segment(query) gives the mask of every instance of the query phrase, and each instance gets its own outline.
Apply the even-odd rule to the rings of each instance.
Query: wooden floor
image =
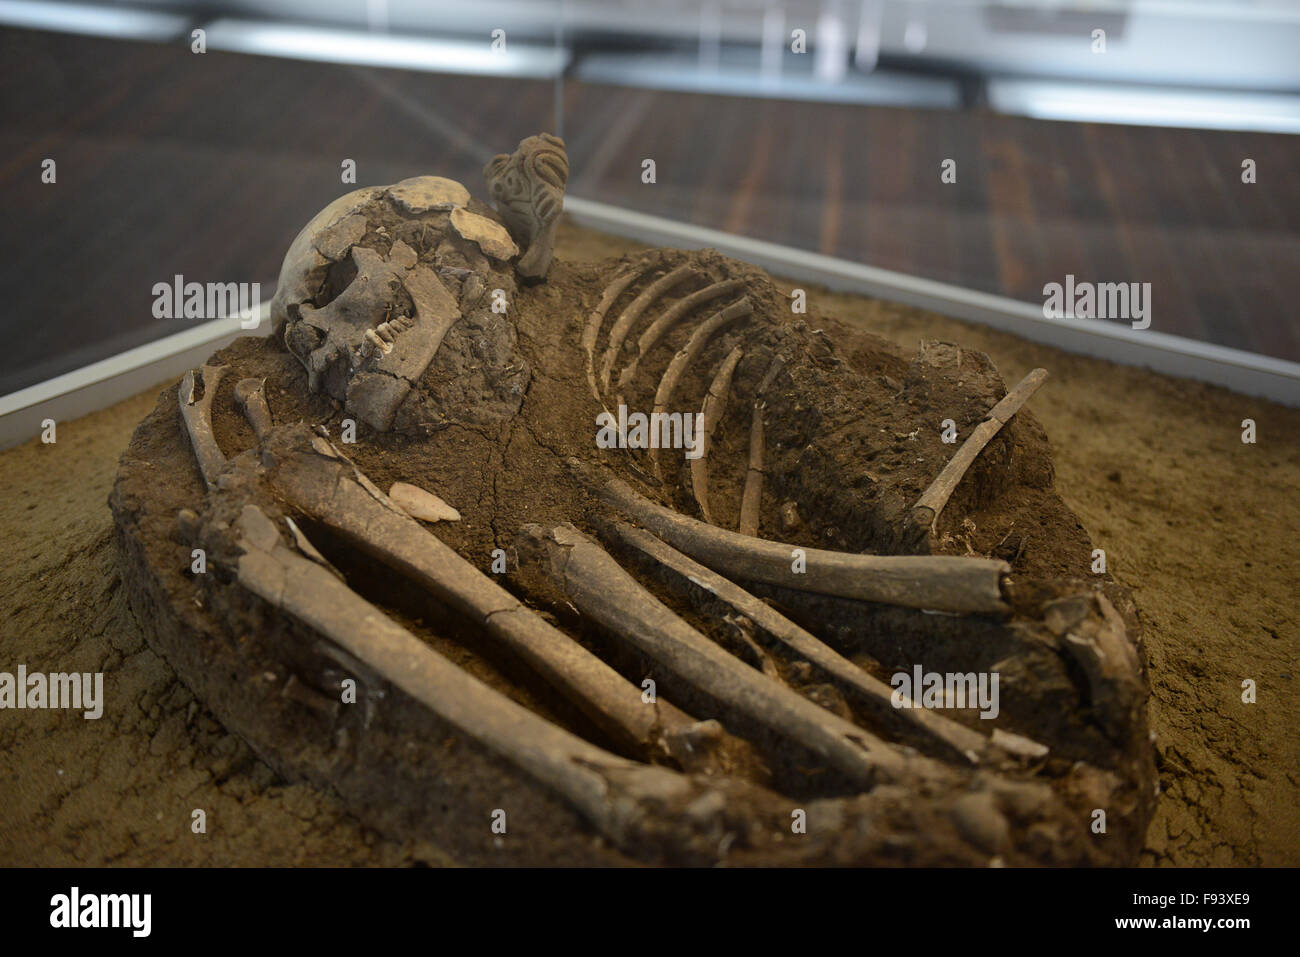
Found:
[[[1040,303],[1045,283],[1078,280],[1152,283],[1152,329],[1300,361],[1300,137],[1042,122],[974,112],[917,111],[657,92],[568,82],[563,98],[574,195]],[[340,163],[354,158],[362,186],[429,172],[451,175],[481,193],[479,171],[486,158],[554,122],[554,85],[549,82],[419,74],[280,60],[15,30],[0,30],[5,82],[0,88],[0,188],[5,196],[0,277],[6,347],[0,357],[0,395],[185,327],[186,320],[154,320],[152,286],[180,274],[192,282],[260,281],[269,299],[286,245],[313,213],[341,191]],[[1239,181],[1244,158],[1257,161],[1259,184]],[[957,184],[940,183],[940,163],[957,160]],[[39,181],[44,158],[57,161],[57,183]],[[644,159],[655,159],[657,182],[641,183]]]

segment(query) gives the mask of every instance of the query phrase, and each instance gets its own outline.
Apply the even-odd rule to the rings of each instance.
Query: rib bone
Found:
[[[601,394],[597,385],[594,365],[596,344],[606,313],[613,304],[624,291],[658,262],[658,257],[651,256],[632,266],[618,276],[606,287],[598,304],[589,315],[582,334],[581,344],[587,360],[587,378],[594,399],[601,400]]]
[[[226,465],[226,460],[215,439],[212,428],[211,409],[218,385],[227,367],[204,365],[200,377],[204,390],[203,396],[196,400],[194,396],[196,384],[194,370],[186,371],[178,390],[179,407],[201,472],[208,490],[214,488],[218,476]]]
[[[760,400],[754,403],[751,420],[750,439],[747,473],[743,489],[738,526],[738,533],[747,536],[757,536],[759,528],[763,480],[764,438],[763,405]]]
[[[658,416],[663,413],[670,401],[682,376],[715,333],[733,321],[752,313],[753,307],[749,298],[745,297],[721,310],[695,328],[684,347],[672,359],[661,380],[655,396],[653,412]],[[660,478],[658,448],[652,447],[650,453],[657,474]]]
[[[737,346],[723,361],[713,379],[703,402],[701,415],[703,426],[700,438],[701,446],[699,457],[691,460],[691,474],[693,494],[705,523],[714,524],[708,502],[709,468],[708,458],[713,434],[725,411],[729,399],[734,372],[744,352],[743,346]]]
[[[686,314],[705,303],[743,289],[745,284],[739,280],[728,280],[712,284],[682,298],[653,321],[638,339],[636,355],[620,373],[617,386],[625,390],[631,383],[636,373],[639,362]]]
[[[758,536],[760,523],[762,490],[764,477],[765,438],[763,414],[765,403],[763,398],[768,388],[784,367],[786,361],[779,355],[774,357],[755,392],[751,423],[748,464],[743,491],[738,523],[738,532],[743,535]]]
[[[649,501],[619,479],[600,481],[577,459],[569,459],[570,468],[594,490],[599,498],[691,557],[730,577],[867,601],[959,613],[1004,613],[1009,610],[1002,597],[1001,580],[1011,567],[998,560],[949,556],[880,556],[833,552],[750,537],[706,524]],[[796,572],[796,552],[802,552],[804,572]]]
[[[813,703],[728,654],[678,616],[643,587],[595,542],[566,522],[542,534],[549,547],[550,574],[583,614],[628,640],[679,677],[773,731],[810,749],[866,790],[882,779],[899,780],[910,768],[911,760],[887,743]],[[539,534],[538,526],[531,526],[531,534]]]
[[[657,279],[636,297],[620,315],[613,325],[602,361],[600,373],[600,389],[602,394],[609,390],[612,367],[618,356],[629,331],[645,310],[665,294],[696,273],[690,266],[684,265],[672,270]]]
[[[914,529],[929,532],[954,490],[982,450],[1043,383],[1047,376],[1046,370],[1040,368],[1033,370],[1012,390],[990,410],[987,416],[971,433],[915,504],[911,514],[911,522]]]

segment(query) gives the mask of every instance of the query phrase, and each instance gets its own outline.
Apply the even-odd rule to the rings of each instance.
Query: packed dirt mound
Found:
[[[689,773],[680,755],[634,752],[472,622],[397,573],[378,548],[362,554],[297,505],[283,466],[323,437],[380,491],[405,481],[436,493],[463,516],[430,530],[479,571],[490,574],[575,641],[610,664],[634,688],[653,673],[663,697],[695,718],[717,718],[744,759],[723,775],[688,778],[725,806],[726,837],[718,855],[737,863],[1117,863],[1135,859],[1156,797],[1135,616],[1127,592],[1091,569],[1091,542],[1054,490],[1050,446],[1031,412],[1020,410],[979,455],[928,535],[909,525],[913,505],[963,440],[1007,391],[988,357],[946,343],[927,343],[916,357],[866,335],[841,353],[814,316],[793,315],[788,300],[761,271],[710,252],[663,251],[578,266],[556,260],[546,283],[513,289],[508,310],[523,387],[517,412],[482,422],[453,417],[384,433],[355,422],[337,398],[308,388],[311,369],[275,340],[242,340],[209,361],[228,368],[211,399],[213,437],[229,463],[224,481],[206,492],[173,388],[164,391],[125,452],[112,498],[123,582],[145,633],[199,698],[279,772],[330,787],[365,822],[397,838],[424,834],[465,862],[492,861],[501,836],[489,827],[494,810],[506,808],[521,864],[699,860],[696,845],[622,843],[469,732],[421,705],[275,604],[252,596],[235,580],[239,549],[213,551],[208,572],[191,573],[195,542],[226,542],[244,506],[292,518],[352,587],[439,654],[529,711],[603,749]],[[999,729],[986,758],[973,767],[905,713],[873,706],[750,622],[712,606],[713,592],[681,582],[619,541],[605,483],[615,477],[635,496],[728,529],[753,521],[758,535],[808,553],[959,556],[983,568],[1005,561],[999,613],[934,614],[929,602],[889,603],[825,594],[817,584],[740,581],[882,685],[914,671],[1001,676],[1000,707],[992,722],[975,707],[941,709],[951,736]],[[529,551],[525,526],[560,531],[568,522],[584,541],[599,542],[682,620],[780,690],[813,702],[905,770],[864,790],[852,773],[740,703],[596,621]],[[619,410],[705,415],[716,414],[703,473],[682,448],[602,448],[595,437]],[[236,385],[247,378],[261,379],[277,431],[259,439],[233,398]],[[445,394],[464,369],[435,359],[417,384],[424,395]],[[665,805],[638,819],[665,830],[684,820]],[[356,706],[340,703],[340,687],[350,676],[365,689]],[[808,833],[790,832],[791,800],[808,809]],[[284,531],[280,548],[309,554]]]

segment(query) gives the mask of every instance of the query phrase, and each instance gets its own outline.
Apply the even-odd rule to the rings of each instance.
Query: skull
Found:
[[[503,311],[516,290],[511,262],[520,252],[491,209],[472,200],[464,186],[446,178],[422,175],[387,187],[362,188],[339,198],[317,214],[297,236],[285,257],[271,311],[277,335],[306,368],[310,390],[329,394],[366,425],[378,431],[428,432],[456,421],[483,425],[515,414],[528,383],[528,366],[516,353],[515,330]]]

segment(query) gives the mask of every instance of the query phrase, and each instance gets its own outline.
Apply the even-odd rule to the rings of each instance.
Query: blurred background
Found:
[[[1293,361],[1300,356],[1300,3],[1284,0],[657,0],[169,0],[73,3],[0,0],[0,186],[3,190],[0,397],[199,322],[154,319],[152,287],[159,281],[258,282],[269,301],[287,244],[317,209],[354,186],[340,182],[343,161],[355,160],[358,187],[432,172],[459,179],[480,196],[482,163],[543,128],[560,133],[569,144],[570,195],[1039,304],[1044,284],[1066,279],[1153,284],[1153,330]],[[940,183],[945,159],[956,159],[956,183]],[[56,160],[56,182],[41,181],[46,158]],[[1242,183],[1244,161],[1253,159],[1257,183]],[[655,160],[655,183],[641,180],[645,159]]]

